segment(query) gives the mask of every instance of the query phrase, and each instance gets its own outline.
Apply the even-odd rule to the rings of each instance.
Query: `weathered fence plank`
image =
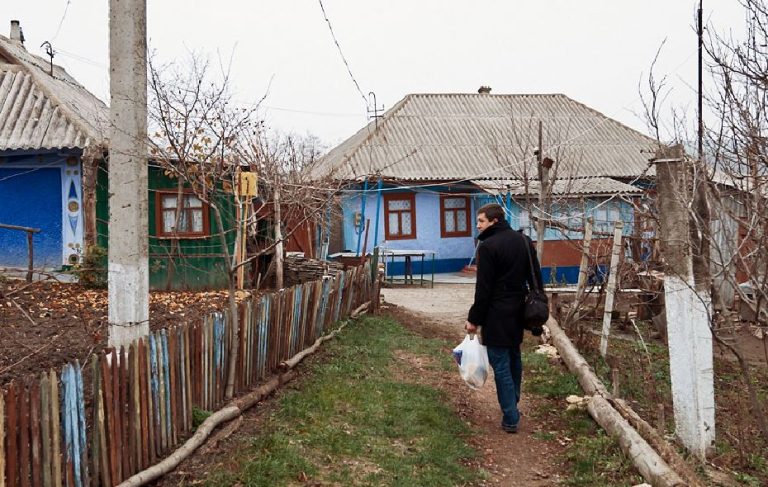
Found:
[[[0,487],[6,487],[6,473],[5,469],[6,463],[5,436],[5,403],[4,394],[0,390]]]
[[[6,391],[6,402],[7,414],[6,418],[7,426],[7,450],[6,479],[9,487],[14,487],[18,485],[18,451],[17,447],[18,429],[18,418],[17,420],[18,410],[17,401],[16,382],[12,381],[9,385]]]
[[[19,471],[20,481],[19,485],[22,487],[30,487],[30,465],[29,422],[29,406],[28,391],[25,385],[21,384],[17,392],[17,400],[19,424],[19,438],[18,442],[19,458]]]
[[[125,347],[121,347],[119,353],[119,410],[118,414],[121,419],[121,451],[122,465],[121,480],[127,478],[133,473],[131,467],[132,450],[131,447],[131,424],[129,388],[129,366],[128,353]]]
[[[49,379],[47,373],[42,372],[39,381],[40,392],[41,410],[40,424],[41,422],[41,464],[42,486],[47,487],[52,487],[52,476],[51,465],[52,461],[51,428],[51,409],[50,386]],[[4,455],[0,452],[0,462],[4,461]],[[4,416],[0,410],[0,417]],[[2,442],[2,435],[0,435],[0,442]],[[0,473],[4,469],[0,469]]]
[[[31,461],[32,486],[37,487],[42,487],[42,472],[41,453],[40,424],[41,419],[40,414],[40,392],[39,383],[33,382],[30,387],[29,394],[30,418]]]
[[[28,389],[19,382],[12,382],[0,397],[0,486],[86,486],[113,485],[150,466],[177,444],[192,428],[193,406],[212,411],[223,403],[231,353],[237,349],[238,360],[235,366],[235,391],[245,391],[277,369],[282,361],[294,355],[321,336],[328,327],[370,294],[372,282],[365,272],[354,269],[318,281],[303,283],[271,293],[250,297],[237,307],[237,331],[230,311],[211,313],[203,321],[159,331],[138,340],[127,348],[114,349],[94,356],[87,367],[88,398],[83,389],[83,371],[77,361],[63,366],[59,377],[53,369],[43,374]],[[90,421],[86,430],[86,406]]]
[[[53,452],[52,457],[53,467],[52,471],[53,485],[58,486],[62,485],[63,478],[61,452],[61,434],[60,409],[58,379],[55,371],[52,368],[49,372],[50,393],[51,403],[51,418],[52,446]]]

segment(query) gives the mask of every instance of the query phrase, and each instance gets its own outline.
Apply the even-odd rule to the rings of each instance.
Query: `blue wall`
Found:
[[[473,197],[471,223],[473,232],[471,237],[440,238],[440,193],[449,194],[448,187],[434,186],[416,190],[416,239],[385,241],[384,206],[383,198],[379,215],[378,244],[383,247],[401,250],[436,250],[434,266],[436,272],[455,272],[469,264],[474,254],[474,239],[476,235],[474,213],[483,204],[496,202],[509,209],[509,224],[515,229],[524,228],[526,234],[535,240],[536,234],[533,221],[529,218],[525,218],[523,208],[524,200],[516,201],[512,199],[508,207],[505,197],[479,193]],[[607,198],[584,199],[583,207],[581,200],[574,200],[568,204],[563,203],[553,207],[553,219],[575,228],[581,228],[586,217],[593,216],[595,231],[612,233],[614,222],[620,219],[624,222],[624,235],[631,235],[634,227],[634,215],[632,205],[617,199],[606,202]],[[342,200],[344,249],[353,252],[358,249],[358,233],[354,223],[355,213],[362,210],[362,193],[349,191]],[[552,277],[552,269],[545,266],[542,270],[545,283],[576,283],[578,279],[578,265],[558,267]],[[370,219],[367,253],[373,248],[377,201],[376,188],[373,183],[365,197],[365,219]],[[577,231],[564,232],[557,229],[548,229],[545,233],[545,240],[583,239],[582,233]],[[397,258],[387,269],[388,274],[402,275],[404,269],[403,258]],[[420,259],[413,262],[413,270],[416,275],[421,272]],[[383,194],[398,192],[414,192],[409,189],[392,190],[385,187]],[[431,272],[432,265],[431,259],[425,259],[425,272]],[[363,249],[364,233],[360,238],[360,251]]]
[[[416,223],[416,239],[385,241],[384,202],[382,197],[379,217],[378,245],[385,248],[403,250],[431,250],[436,252],[435,259],[435,272],[449,272],[458,271],[468,264],[474,253],[474,236],[442,238],[440,230],[440,195],[431,191],[436,191],[436,188],[429,188],[430,192],[422,191],[416,192],[415,201]],[[342,200],[343,218],[344,249],[353,252],[357,250],[358,235],[354,222],[354,213],[361,211],[362,197],[360,193],[350,193]],[[374,184],[366,196],[365,219],[370,219],[367,253],[372,252],[376,218],[377,198]],[[387,273],[401,274],[403,269],[402,257],[391,267]],[[470,221],[474,233],[474,205]],[[414,261],[414,272],[420,272],[420,267]],[[360,251],[362,252],[364,233],[360,238]],[[431,258],[425,268],[431,272]],[[397,190],[398,194],[409,190]],[[393,191],[385,191],[382,193],[393,193]]]
[[[47,158],[40,166],[31,168],[20,168],[4,167],[0,163],[0,223],[38,228],[42,231],[34,235],[34,267],[60,267],[62,262],[62,184],[60,167],[45,167],[46,162],[52,162]],[[27,247],[26,232],[0,229],[0,265],[27,267]]]

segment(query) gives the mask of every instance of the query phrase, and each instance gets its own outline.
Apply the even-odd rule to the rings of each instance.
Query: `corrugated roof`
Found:
[[[620,193],[628,195],[642,195],[642,190],[636,187],[613,179],[601,177],[576,179],[560,179],[553,182],[552,192],[556,195],[582,195],[586,196],[613,195]],[[491,194],[504,194],[508,192],[513,196],[522,196],[526,194],[525,182],[521,180],[472,180],[471,182]],[[536,179],[528,182],[528,194],[538,195],[541,187]]]
[[[49,72],[50,68],[47,61],[30,53],[20,44],[0,35],[0,56],[10,62],[0,62],[0,150],[79,148],[104,142],[108,136],[109,110],[105,104],[79,84],[61,67],[54,65],[52,77]]]
[[[331,175],[340,179],[357,179],[370,175],[412,180],[436,179],[443,180],[498,178],[518,179],[535,174],[534,148],[537,144],[538,120],[543,122],[544,155],[558,161],[558,178],[608,177],[633,178],[647,172],[653,174],[653,168],[648,169],[649,154],[641,152],[654,148],[654,140],[562,94],[534,95],[450,94],[410,94],[400,101],[377,122],[372,122],[324,156],[313,171],[315,176]]]

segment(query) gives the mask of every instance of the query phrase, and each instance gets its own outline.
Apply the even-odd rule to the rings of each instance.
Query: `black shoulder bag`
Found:
[[[533,283],[525,299],[524,322],[525,329],[530,330],[534,336],[538,336],[542,334],[542,325],[545,324],[549,317],[549,310],[548,299],[540,282],[534,267],[531,252],[530,245],[528,239],[523,235],[525,242]]]

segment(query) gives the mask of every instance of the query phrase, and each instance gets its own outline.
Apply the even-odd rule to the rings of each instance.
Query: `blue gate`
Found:
[[[62,264],[62,203],[61,168],[0,168],[0,223],[37,228],[42,230],[34,235],[34,264],[36,268],[47,267],[59,268]],[[27,268],[27,236],[25,232],[0,228],[0,265]]]

